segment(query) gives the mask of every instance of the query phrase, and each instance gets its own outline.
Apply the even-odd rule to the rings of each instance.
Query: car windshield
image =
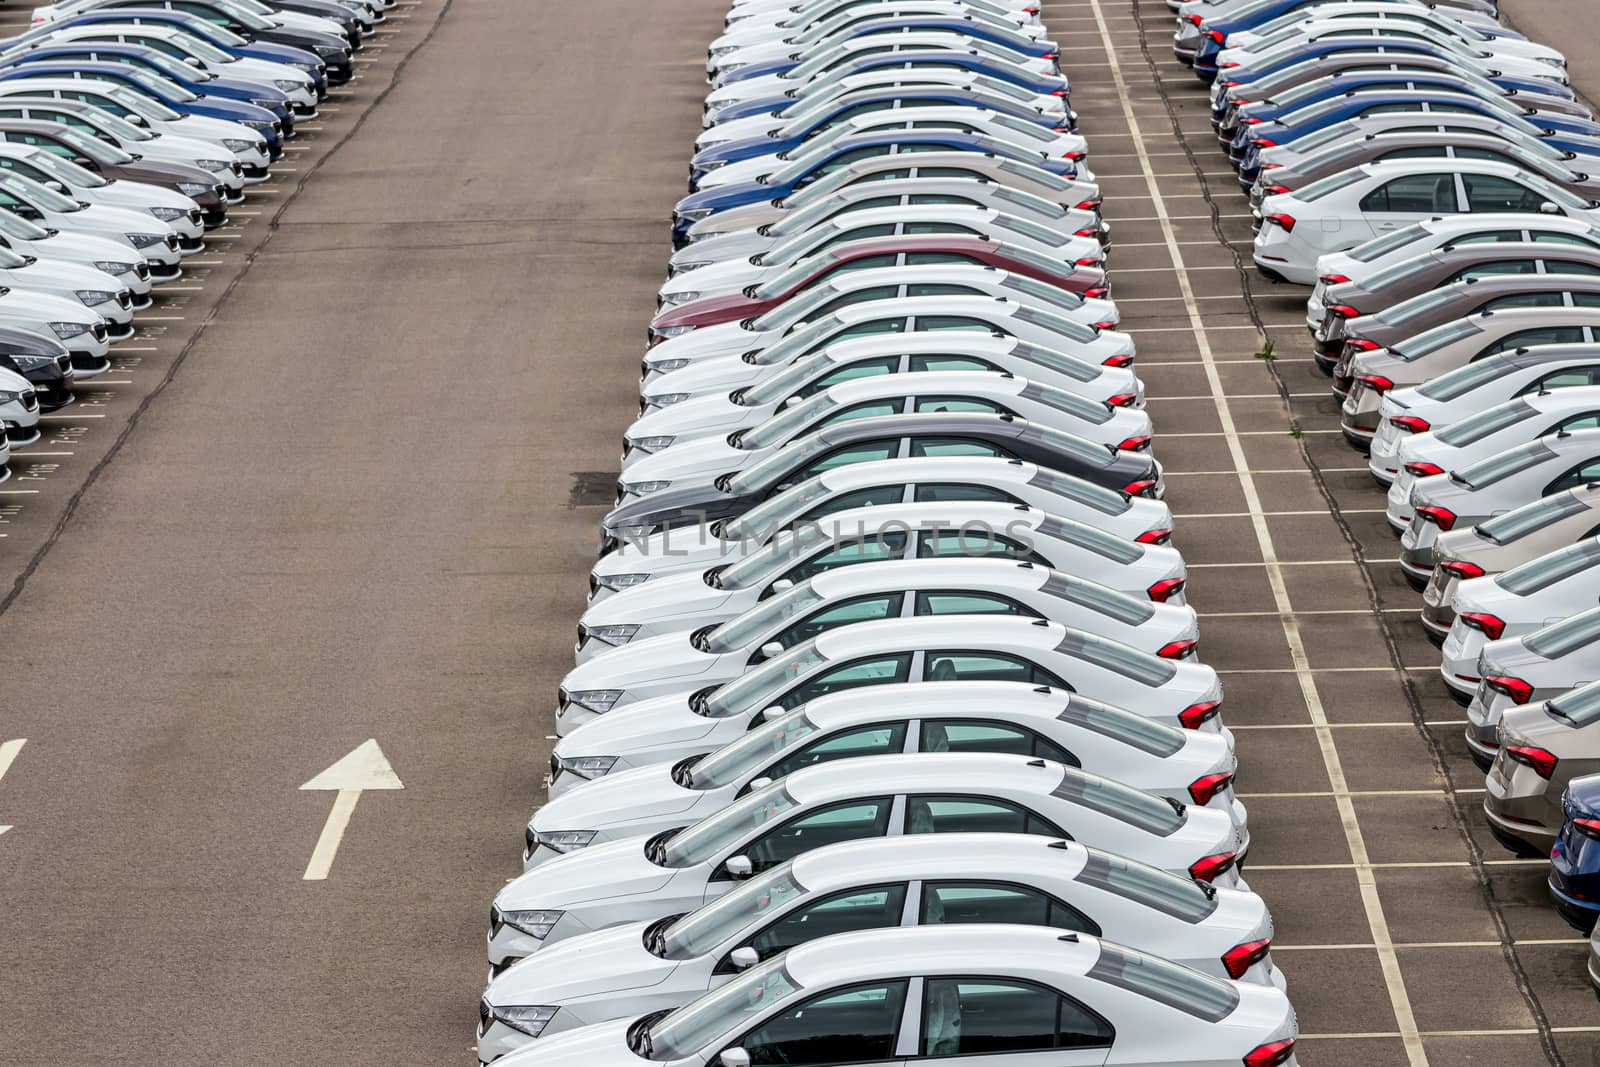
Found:
[[[48,238],[52,235],[46,230],[8,210],[0,210],[0,235],[24,241],[40,241]]]
[[[861,225],[849,216],[843,219],[834,219],[816,226],[808,231],[796,233],[778,243],[756,258],[760,265],[766,266],[799,265],[812,250],[827,242],[845,240],[844,236]],[[814,261],[806,265],[808,274],[819,269],[819,262]],[[769,295],[758,288],[757,295],[765,298]],[[786,292],[793,284],[777,291]]]
[[[747,451],[779,446],[834,409],[840,407],[840,402],[832,397],[829,391],[822,391],[791,405],[758,425],[737,435],[736,446]]]
[[[1291,146],[1298,160],[1302,160],[1316,150],[1337,142],[1342,144],[1353,136],[1348,123],[1335,123],[1295,140]],[[1302,66],[1320,63],[1320,59],[1310,61]]]
[[[837,366],[826,350],[812,355],[801,356],[787,367],[740,392],[736,401],[743,406],[759,406],[778,403],[787,398],[796,395],[809,382]]]
[[[814,524],[808,523],[779,534],[767,545],[739,561],[724,568],[717,576],[717,588],[739,590],[762,584],[774,578],[778,572],[802,558],[815,548],[829,540],[831,535]],[[772,523],[774,527],[785,525],[788,519]]]
[[[724,1035],[747,1026],[762,1016],[773,1006],[798,994],[802,989],[783,967],[783,956],[748,970],[729,983],[692,1001],[643,1027],[637,1034],[630,1030],[629,1036],[635,1051],[644,1058],[660,1061],[680,1061],[699,1057],[703,1050]]]
[[[1450,322],[1407,339],[1396,345],[1390,345],[1390,351],[1404,362],[1414,361],[1456,342],[1483,333],[1479,326],[1466,318]]]
[[[78,201],[67,198],[37,182],[13,173],[0,174],[0,188],[29,203],[43,210],[62,213],[70,213],[82,210],[82,206]]]
[[[1450,424],[1435,432],[1433,437],[1454,449],[1473,444],[1491,435],[1518,423],[1536,414],[1536,409],[1524,398],[1517,398],[1475,413]]]
[[[1530,651],[1547,659],[1561,658],[1589,645],[1600,639],[1600,608],[1593,608],[1552,624],[1525,636],[1522,643]]]
[[[117,147],[87,136],[71,128],[63,128],[55,133],[56,138],[85,157],[116,165],[124,165],[134,162],[133,157]]]
[[[1588,505],[1568,491],[1527,504],[1495,517],[1477,526],[1475,532],[1481,537],[1497,545],[1506,545],[1547,527],[1571,515],[1588,511]]]
[[[817,308],[840,295],[840,288],[830,282],[808,286],[751,322],[750,329],[763,332],[784,328],[788,324],[804,324]],[[770,282],[757,288],[754,295],[754,299],[767,299],[771,297],[762,295],[770,286],[772,294],[779,295],[789,292],[819,268],[816,261],[805,261],[789,268]]]
[[[1386,326],[1398,326],[1412,318],[1426,314],[1460,298],[1461,292],[1455,285],[1447,288],[1429,290],[1377,313],[1373,318],[1376,323]]]
[[[1366,180],[1369,176],[1359,168],[1353,168],[1312,183],[1290,194],[1296,199],[1305,202],[1314,202],[1345,188]]]
[[[1193,879],[1183,878],[1159,869],[1118,856],[1091,849],[1084,867],[1074,880],[1151,908],[1192,924],[1201,922],[1218,908],[1217,893]]]
[[[25,266],[28,262],[27,258],[9,249],[0,247],[0,268],[9,269],[15,269]]]
[[[711,789],[722,788],[743,780],[769,763],[773,758],[794,747],[799,741],[816,733],[816,727],[806,719],[804,704],[775,719],[769,720],[730,743],[693,763],[688,772],[690,787],[697,789]]]
[[[805,894],[805,889],[794,877],[791,863],[785,863],[745,882],[723,896],[681,917],[665,929],[662,944],[664,957],[673,960],[686,960],[707,954],[750,927],[782,911]]]
[[[680,869],[709,862],[726,850],[736,846],[768,827],[779,817],[798,805],[780,780],[747,794],[718,811],[672,835],[666,841],[661,853],[661,866]]]
[[[1510,369],[1503,360],[1491,358],[1477,361],[1435,377],[1417,388],[1417,394],[1430,400],[1443,402],[1454,400],[1505,374]]]
[[[1524,445],[1512,448],[1470,465],[1450,475],[1451,480],[1470,489],[1476,490],[1491,486],[1509,477],[1522,473],[1556,455],[1543,441],[1535,441]]]
[[[789,472],[804,466],[823,455],[831,447],[823,437],[823,431],[816,431],[791,441],[787,445],[732,476],[727,483],[729,492],[739,495],[761,491],[772,485]]]
[[[763,602],[717,626],[703,639],[701,646],[704,651],[717,654],[740,651],[768,634],[788,620],[822,602],[824,598],[815,592],[809,580]]]
[[[179,34],[172,39],[179,47],[208,64],[214,63],[225,64],[236,62],[235,57],[199,38],[188,34]]]
[[[838,194],[833,194],[788,213],[777,221],[767,226],[763,232],[767,236],[779,238],[809,232],[820,222],[828,219],[852,206],[856,198]]]
[[[1540,591],[1555,583],[1580,573],[1600,563],[1600,539],[1592,537],[1571,546],[1554,551],[1508,570],[1492,579],[1496,585],[1517,596],[1526,596]]]
[[[709,718],[726,718],[745,712],[758,705],[767,706],[794,682],[810,674],[828,661],[812,641],[787,650],[782,656],[774,658],[715,690],[705,701],[705,715]]]
[[[102,131],[121,141],[143,142],[155,139],[156,135],[102,109],[96,109],[94,114],[81,116],[83,120],[89,122]]]
[[[832,495],[832,491],[824,484],[822,475],[817,475],[778,494],[728,522],[721,528],[721,535],[726,540],[754,542],[763,541],[775,531],[791,523],[813,504]]]
[[[780,339],[752,356],[754,364],[764,366],[774,366],[787,364],[800,355],[818,346],[828,337],[843,327],[843,322],[837,315],[829,314],[808,322],[798,322]]]
[[[1088,773],[1072,767],[1063,767],[1063,780],[1051,794],[1157,836],[1167,837],[1183,827],[1185,820],[1182,809],[1165,799],[1111,779]]]
[[[78,165],[44,150],[40,150],[27,157],[29,163],[70,187],[79,188],[98,188],[106,186],[108,182],[96,174]]]
[[[1592,683],[1572,690],[1545,702],[1545,710],[1552,716],[1574,728],[1581,728],[1600,720],[1600,683]]]
[[[1369,263],[1407,246],[1416,243],[1429,235],[1429,231],[1420,224],[1414,224],[1368,241],[1345,253],[1358,262]]]
[[[150,121],[173,122],[185,118],[182,114],[168,107],[163,103],[133,91],[123,86],[112,85],[103,90],[106,96],[123,106],[130,111]]]
[[[214,79],[215,76],[176,60],[162,52],[147,48],[143,56],[143,61],[157,68],[168,77],[181,81],[202,82]]]
[[[274,24],[262,17],[252,9],[248,10],[240,5],[229,0],[220,0],[215,5],[223,12],[229,15],[247,29],[256,31],[273,29]]]
[[[126,73],[132,80],[158,94],[164,99],[170,99],[185,103],[200,100],[199,96],[175,82],[156,74],[147,71],[129,68]]]
[[[197,17],[185,25],[184,32],[190,36],[205,39],[219,46],[230,48],[238,48],[246,46],[249,42],[225,27]]]

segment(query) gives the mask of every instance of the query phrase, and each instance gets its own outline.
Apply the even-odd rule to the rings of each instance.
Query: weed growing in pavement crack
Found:
[[[1269,361],[1275,360],[1275,352],[1274,343],[1270,338],[1266,340],[1263,348],[1254,354],[1254,358]]]

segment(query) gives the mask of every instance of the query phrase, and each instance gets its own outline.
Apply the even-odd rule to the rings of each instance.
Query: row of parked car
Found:
[[[1121,331],[1106,267],[1110,237],[1058,54],[1030,0],[739,0],[708,54],[709,93],[641,370],[639,417],[625,433],[618,484],[558,705],[547,798],[524,830],[523,872],[493,899],[475,1048],[482,1063],[583,1064],[652,1061],[731,1067],[999,1057],[999,1061],[1293,1067],[1297,1025],[1271,952],[1272,916],[1239,874],[1250,839],[1217,673],[1196,656],[1198,636],[1129,336]]]
[[[1600,911],[1600,678],[1600,269],[1600,125],[1574,96],[1562,54],[1500,25],[1491,0],[1189,0],[1177,5],[1176,55],[1212,86],[1213,124],[1253,203],[1256,266],[1270,279],[1313,285],[1307,313],[1317,364],[1332,377],[1344,434],[1387,490],[1386,517],[1401,539],[1400,568],[1422,597],[1421,625],[1442,651],[1440,677],[1450,694],[1467,707],[1466,749],[1487,775],[1484,809],[1493,836],[1518,855],[1550,856],[1549,890],[1559,912],[1587,935]],[[1589,978],[1600,987],[1600,942],[1591,941]]]
[[[153,305],[152,286],[181,278],[183,259],[205,250],[205,232],[223,225],[250,185],[266,181],[298,119],[314,118],[329,88],[350,78],[352,54],[396,0],[248,0],[70,0],[36,10],[29,31],[0,41],[0,429],[0,482],[10,477],[11,450],[39,440],[41,416],[73,402],[75,385],[109,371],[111,346],[134,335],[136,313]]]

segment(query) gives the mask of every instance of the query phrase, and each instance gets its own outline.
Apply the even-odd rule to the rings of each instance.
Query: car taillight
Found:
[[[1430,428],[1430,424],[1427,420],[1414,416],[1391,416],[1389,421],[1392,425],[1401,430],[1412,433],[1424,433]],[[1430,473],[1444,473],[1441,469],[1436,468]],[[1421,464],[1418,466],[1434,466],[1430,464]]]
[[[1329,274],[1320,276],[1320,281],[1329,285],[1349,283],[1349,277],[1339,274]]]
[[[1235,80],[1231,80],[1222,82],[1223,88],[1231,88],[1236,87],[1242,83]]]
[[[1053,92],[1049,95],[1059,98],[1066,98],[1069,93],[1065,90],[1058,90]]]
[[[1087,151],[1076,150],[1064,153],[1064,158],[1074,162],[1080,161],[1088,156]],[[1084,236],[1091,236],[1096,232],[1092,229],[1087,231],[1079,231],[1079,235]],[[1069,132],[1064,128],[1060,128],[1055,132]]]
[[[1101,365],[1118,368],[1125,368],[1131,365],[1134,360],[1134,356],[1130,354],[1116,355],[1104,359]]]
[[[1411,462],[1404,465],[1405,472],[1417,477],[1426,477],[1438,475],[1444,473],[1443,469],[1435,464],[1424,462]]]
[[[1261,164],[1260,169],[1264,171],[1283,168],[1286,164],[1271,162]],[[1271,145],[1271,142],[1263,141],[1261,143]]]
[[[1600,819],[1588,818],[1573,818],[1571,822],[1573,827],[1586,836],[1600,841]]]
[[[1206,722],[1218,713],[1220,706],[1220,701],[1210,701],[1193,704],[1182,710],[1178,716],[1181,725],[1186,729],[1197,730]]]
[[[1192,24],[1198,26],[1202,23],[1203,19],[1200,15],[1191,13],[1183,17]]]
[[[1094,226],[1089,226],[1074,232],[1074,236],[1087,237],[1098,237],[1100,233],[1099,227]]]
[[[1137,395],[1133,393],[1126,393],[1122,394],[1117,394],[1108,398],[1106,402],[1113,407],[1126,407],[1134,405],[1137,400]]]
[[[1271,949],[1271,938],[1238,944],[1222,956],[1222,961],[1229,975],[1235,980],[1242,979],[1249,968],[1264,958]]]
[[[1122,491],[1131,496],[1144,496],[1154,498],[1154,489],[1157,483],[1154,479],[1140,479],[1129,483],[1123,487]]]
[[[1354,318],[1360,316],[1360,311],[1352,306],[1340,304],[1335,304],[1331,305],[1326,305],[1325,311],[1331,314],[1343,318]]]
[[[1167,543],[1172,533],[1171,529],[1158,528],[1143,532],[1134,539],[1139,543],[1160,545]]]
[[[1258,137],[1253,139],[1255,144],[1258,148],[1268,148],[1277,146],[1277,142],[1271,139]],[[1281,166],[1281,164],[1274,164],[1274,168]],[[1285,228],[1292,229],[1292,226]]]
[[[1100,321],[1092,324],[1093,328],[1098,331],[1112,330],[1116,328],[1120,323],[1112,321]]]
[[[1447,532],[1452,529],[1457,517],[1455,513],[1445,507],[1432,505],[1423,505],[1415,508],[1415,514],[1439,527],[1440,531]]]
[[[1047,53],[1041,55],[1039,58],[1047,60],[1059,60],[1059,53]]]
[[[1505,624],[1504,620],[1490,613],[1474,612],[1463,612],[1458,616],[1465,626],[1482,631],[1489,640],[1499,640],[1504,632]]]
[[[1095,266],[1103,261],[1102,257],[1081,257],[1075,260],[1075,265],[1083,267],[1091,267]]]
[[[1380,395],[1394,388],[1394,382],[1385,376],[1379,375],[1358,375],[1355,380],[1365,385]]]
[[[1542,779],[1549,780],[1558,762],[1558,758],[1547,750],[1533,746],[1509,745],[1502,750],[1507,757],[1527,765],[1533,769]]]
[[[1278,213],[1266,215],[1262,218],[1264,223],[1272,223],[1280,227],[1286,232],[1292,232],[1296,224],[1296,220],[1291,216],[1286,214]]]
[[[1098,210],[1102,205],[1103,199],[1093,198],[1082,201],[1075,205],[1075,208],[1079,210]]]
[[[1097,286],[1086,289],[1082,295],[1087,298],[1098,299],[1105,299],[1109,294],[1110,290],[1109,286]],[[1131,362],[1131,356],[1128,361]]]
[[[1168,578],[1156,582],[1146,589],[1150,599],[1157,602],[1164,603],[1184,588],[1185,578]]]
[[[1279,1067],[1290,1059],[1295,1049],[1295,1038],[1288,1038],[1258,1046],[1245,1056],[1243,1061],[1244,1067]]]
[[[1206,882],[1210,882],[1233,866],[1236,856],[1235,852],[1229,851],[1205,857],[1197,861],[1187,869],[1194,879]]]
[[[1484,576],[1486,572],[1483,568],[1473,563],[1462,561],[1445,561],[1438,565],[1439,569],[1459,579],[1465,580]]]
[[[1277,195],[1286,193],[1290,191],[1288,187],[1277,185],[1267,185],[1262,187],[1264,195]]]
[[[1203,806],[1209,803],[1220,790],[1232,783],[1234,772],[1224,772],[1207,775],[1197,779],[1188,787],[1188,791],[1195,804]],[[1236,979],[1240,974],[1233,974]]]
[[[1148,435],[1136,435],[1127,438],[1120,442],[1117,447],[1121,450],[1140,450],[1148,447],[1152,438]]]
[[[1242,125],[1253,126],[1262,124],[1265,120],[1258,117],[1247,117],[1242,120]]]
[[[1156,651],[1159,658],[1180,659],[1191,653],[1197,644],[1197,640],[1191,639],[1168,642]]]
[[[1484,677],[1484,683],[1490,688],[1510,697],[1514,703],[1519,705],[1526,704],[1532,695],[1533,687],[1524,680],[1511,676],[1499,676],[1492,675]]]
[[[1355,338],[1345,341],[1345,349],[1355,352],[1364,352],[1377,350],[1381,347],[1378,343],[1364,338]]]
[[[1206,30],[1203,34],[1217,44],[1222,44],[1226,41],[1226,36],[1223,32],[1215,30]]]

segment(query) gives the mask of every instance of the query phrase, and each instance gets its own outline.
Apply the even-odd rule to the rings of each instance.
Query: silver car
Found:
[[[1486,778],[1484,810],[1494,837],[1518,855],[1547,857],[1563,824],[1562,796],[1571,779],[1600,772],[1600,690],[1600,684],[1589,684],[1540,702],[1505,709],[1500,726],[1500,747]]]
[[[1592,608],[1517,638],[1507,638],[1486,645],[1479,659],[1480,683],[1467,712],[1468,720],[1465,735],[1471,756],[1478,765],[1487,771],[1500,746],[1499,725],[1506,709],[1548,699],[1600,677],[1600,608]]]

